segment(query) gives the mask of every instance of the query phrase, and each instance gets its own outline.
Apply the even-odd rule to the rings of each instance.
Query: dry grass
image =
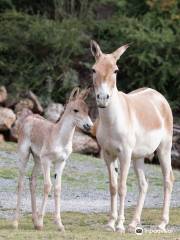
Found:
[[[82,240],[80,239],[92,240],[96,239],[101,240],[120,240],[135,240],[137,239],[150,240],[154,239],[159,240],[166,240],[164,239],[173,240],[180,240],[180,232],[172,233],[144,233],[143,236],[138,236],[135,234],[128,234],[128,233],[121,235],[119,233],[109,232],[106,231],[103,226],[107,221],[107,214],[97,213],[87,214],[70,212],[66,212],[62,214],[62,219],[66,229],[65,233],[58,232],[55,225],[53,223],[53,218],[49,215],[45,217],[44,230],[40,232],[34,230],[32,225],[31,216],[29,215],[22,217],[19,228],[19,230],[13,230],[9,221],[0,219],[0,239],[9,240],[30,240],[48,239],[46,240],[54,239],[52,240],[61,239],[74,239]],[[157,224],[160,217],[160,209],[144,209],[143,214],[142,221],[143,225],[152,225]],[[175,228],[179,225],[180,208],[175,208],[171,210],[171,217],[170,221],[172,226]],[[132,209],[126,209],[126,217],[128,223],[132,215]]]

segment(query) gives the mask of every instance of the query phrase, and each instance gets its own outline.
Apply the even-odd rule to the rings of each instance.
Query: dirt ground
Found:
[[[107,171],[103,160],[89,156],[77,154],[72,154],[68,161],[63,175],[62,194],[62,201],[61,208],[62,212],[78,212],[87,214],[94,213],[108,213],[109,209],[110,200],[108,186],[108,180]],[[6,143],[0,146],[0,219],[12,219],[16,201],[16,190],[18,171],[17,167],[18,163],[18,157],[16,153],[16,144]],[[145,208],[151,208],[158,209],[162,207],[163,201],[163,191],[161,170],[159,166],[146,164],[146,174],[149,184],[149,188],[145,203]],[[126,199],[126,208],[131,208],[135,207],[138,190],[136,177],[132,168],[131,167],[128,179],[128,191]],[[23,195],[21,209],[23,215],[31,212],[29,185],[29,178],[31,171],[33,162],[30,158],[25,181],[25,187]],[[174,170],[174,174],[176,179],[174,186],[171,203],[171,207],[179,209],[180,205],[180,173],[178,170]],[[41,203],[43,181],[41,173],[38,180],[37,203],[38,201],[38,207]],[[54,211],[53,192],[49,197],[47,212],[51,213]],[[180,231],[180,227],[177,225],[171,227],[171,230],[176,231]],[[52,170],[52,183],[54,179],[53,176],[53,167]],[[160,213],[159,216],[154,216],[160,220]],[[148,229],[148,223],[144,223]]]

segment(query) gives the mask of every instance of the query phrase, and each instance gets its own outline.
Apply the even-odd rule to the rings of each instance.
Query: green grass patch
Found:
[[[0,168],[0,178],[9,179],[13,179],[17,178],[18,174],[18,173],[17,169],[13,168],[8,168],[2,167],[4,168]]]
[[[12,142],[4,142],[0,144],[0,151],[13,152],[17,151],[17,144]]]
[[[107,214],[97,213],[86,214],[75,212],[66,212],[62,214],[62,220],[65,226],[66,232],[64,233],[58,232],[55,225],[53,223],[53,219],[51,215],[47,215],[44,220],[44,230],[40,232],[33,229],[33,227],[30,214],[25,216],[21,218],[19,230],[13,230],[9,221],[2,219],[0,221],[0,239],[13,240],[29,240],[50,239],[57,240],[55,239],[82,240],[90,240],[94,239],[103,240],[127,240],[138,240],[136,239],[150,240],[154,239],[159,240],[168,240],[173,239],[180,240],[180,233],[169,233],[163,234],[151,233],[144,233],[143,236],[138,236],[134,234],[130,234],[128,233],[121,235],[119,233],[111,232],[107,232],[104,228],[104,226],[107,222],[108,218]],[[160,223],[159,222],[161,212],[160,209],[144,209],[143,212],[142,223],[146,225],[148,224],[152,225]],[[178,220],[180,212],[180,208],[171,208],[171,217],[170,219],[171,225],[175,226],[179,224]],[[126,218],[128,224],[133,214],[133,209],[126,209]]]

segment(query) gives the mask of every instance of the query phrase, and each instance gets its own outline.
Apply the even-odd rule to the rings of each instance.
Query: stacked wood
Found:
[[[32,110],[34,113],[43,114],[43,110],[44,111],[42,106],[37,96],[31,91],[29,91],[27,95],[28,98],[31,99],[32,103],[33,101],[33,109]]]
[[[10,130],[10,140],[13,141],[17,141],[18,139],[18,133],[20,126],[21,125],[23,121],[28,115],[33,114],[33,113],[30,109],[26,108],[25,107],[22,111],[17,113],[16,116],[16,120],[11,129]]]
[[[5,140],[14,141],[18,141],[18,133],[21,126],[26,117],[31,114],[37,114],[43,115],[48,120],[54,123],[59,121],[64,111],[64,107],[62,104],[53,102],[49,104],[45,110],[43,108],[37,96],[31,91],[29,91],[23,95],[20,99],[18,98],[7,99],[7,92],[5,87],[0,87],[0,103],[5,103],[6,107],[0,107],[0,142]],[[73,147],[74,151],[80,153],[98,155],[99,151],[99,148],[96,140],[78,129],[74,136],[73,143]]]
[[[15,106],[15,110],[14,110],[16,114],[23,111],[23,109],[28,109],[32,111],[34,107],[34,104],[32,100],[28,98],[24,98],[26,99],[21,99]]]
[[[78,153],[87,154],[91,154],[96,156],[99,155],[100,148],[99,147],[96,140],[90,136],[81,131],[82,130],[77,129],[75,132],[73,139],[73,151]]]
[[[15,109],[15,113],[23,112],[21,111],[24,109],[28,109],[32,111],[34,113],[43,114],[43,110],[44,111],[42,106],[38,98],[32,91],[28,91],[25,95],[25,97],[19,100],[17,104],[16,102]]]
[[[4,86],[0,86],[0,143],[6,140],[11,141],[17,141],[18,137],[18,131],[19,127],[23,121],[28,115],[33,113],[42,115],[48,120],[55,123],[60,119],[64,111],[64,106],[59,103],[50,103],[44,110],[38,98],[32,91],[28,91],[24,96],[20,98],[18,97],[10,99],[8,96],[6,88]],[[100,150],[96,140],[95,134],[96,133],[92,132],[92,136],[86,134],[78,129],[77,129],[74,136],[73,143],[73,147],[74,151],[79,153],[96,155],[96,156],[100,154]],[[173,142],[172,151],[172,163],[173,167],[180,169],[180,125],[176,124],[174,126]],[[156,153],[154,157],[152,156],[145,160],[148,162],[158,163],[158,159]],[[94,112],[95,116],[97,114]],[[96,120],[95,123],[96,126]]]
[[[8,108],[2,107],[0,107],[0,131],[2,131],[9,130],[12,126],[16,119],[16,116],[12,110]]]
[[[4,136],[3,134],[0,134],[0,143],[4,142],[5,141]]]
[[[64,106],[62,104],[58,103],[50,103],[45,110],[44,115],[46,119],[55,123],[56,122],[60,119],[64,111]]]
[[[6,101],[7,97],[7,91],[5,87],[4,86],[0,86],[0,104],[4,103]]]
[[[31,91],[27,93],[26,93],[24,98],[15,98],[9,99],[7,98],[8,96],[6,88],[4,86],[0,86],[0,138],[0,142],[4,141],[4,139],[6,140],[10,140],[17,141],[17,138],[19,123],[22,119],[22,118],[28,114],[33,113],[43,114],[43,108],[37,96]]]

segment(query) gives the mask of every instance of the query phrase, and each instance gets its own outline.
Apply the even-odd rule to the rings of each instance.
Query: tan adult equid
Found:
[[[157,150],[163,175],[164,189],[164,199],[162,219],[159,228],[164,231],[169,221],[169,211],[170,201],[173,184],[173,174],[171,164],[171,153],[173,126],[173,119],[171,109],[166,99],[158,92],[150,88],[146,88],[138,89],[128,94],[118,91],[116,84],[116,75],[118,70],[117,61],[129,46],[125,45],[119,48],[111,54],[106,54],[101,51],[100,47],[95,41],[91,41],[91,51],[95,59],[95,63],[92,68],[93,74],[93,82],[96,96],[96,100],[99,112],[99,120],[96,126],[96,136],[99,144],[102,150],[103,157],[107,165],[109,176],[111,200],[111,205],[110,218],[107,227],[114,231],[125,232],[124,223],[124,205],[127,188],[126,183],[131,160],[132,160],[135,171],[138,178],[139,188],[139,195],[133,219],[129,225],[128,230],[133,231],[140,222],[142,210],[148,186],[145,176],[144,169],[144,158],[150,156]],[[120,176],[118,181],[118,175],[115,169],[118,160],[120,164]],[[119,216],[117,212],[117,191],[119,194],[120,201]]]

